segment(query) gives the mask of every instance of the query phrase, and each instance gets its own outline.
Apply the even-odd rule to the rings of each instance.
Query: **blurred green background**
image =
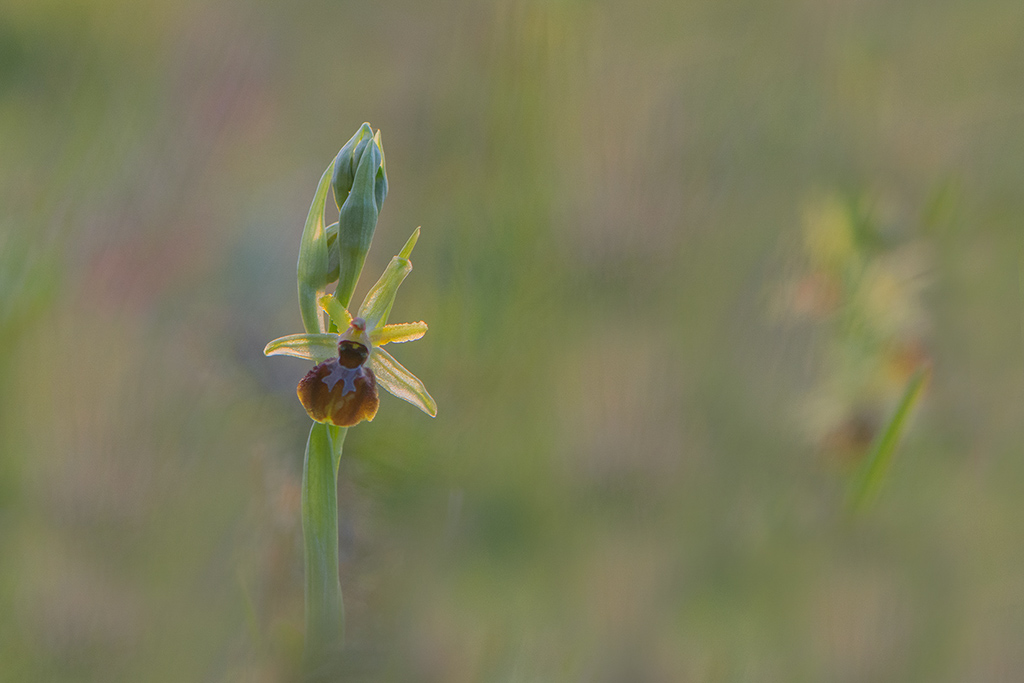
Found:
[[[1024,666],[1024,338],[1024,4],[1014,0],[592,2],[545,0],[254,3],[241,1],[0,0],[0,681],[290,681],[302,652],[302,578],[297,485],[308,421],[293,392],[308,363],[260,354],[269,339],[300,330],[294,277],[300,230],[320,172],[364,120],[382,129],[391,187],[357,299],[417,224],[424,230],[392,319],[428,321],[430,334],[394,354],[426,383],[441,407],[436,421],[386,395],[376,420],[349,434],[340,484],[342,577],[347,613],[347,681],[447,682],[1017,681]],[[934,373],[876,506],[855,520],[843,511],[847,472],[812,408],[854,409],[836,353],[850,332],[830,314],[785,316],[787,287],[812,272],[820,203],[847,206],[836,220],[871,222],[887,246],[863,247],[871,264],[911,244],[923,265],[891,301],[907,300],[914,342]],[[882,416],[892,392],[866,398]]]

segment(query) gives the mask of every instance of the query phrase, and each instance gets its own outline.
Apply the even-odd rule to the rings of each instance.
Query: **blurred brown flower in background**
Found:
[[[824,454],[850,465],[864,456],[899,399],[913,374],[930,363],[925,341],[930,325],[922,296],[929,279],[929,259],[924,241],[913,237],[907,225],[883,227],[868,201],[826,194],[806,203],[802,224],[804,272],[784,289],[784,307],[792,317],[813,321],[819,346],[817,380],[802,403],[801,420],[809,437]]]

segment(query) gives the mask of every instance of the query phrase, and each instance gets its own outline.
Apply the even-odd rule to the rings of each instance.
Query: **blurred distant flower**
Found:
[[[928,320],[920,297],[927,283],[927,260],[921,243],[914,241],[896,242],[879,228],[878,220],[859,203],[827,195],[809,204],[804,214],[803,241],[806,269],[786,290],[785,309],[795,316],[815,320],[825,331],[824,357],[817,387],[809,394],[804,415],[809,433],[822,450],[843,460],[857,460],[867,452],[911,378],[930,363],[924,340]]]
[[[377,384],[394,395],[413,404],[431,416],[436,416],[437,406],[421,381],[381,347],[386,344],[413,341],[422,337],[428,329],[424,322],[386,324],[399,286],[412,269],[410,256],[419,234],[418,227],[400,253],[391,260],[384,273],[368,293],[355,318],[331,295],[322,296],[319,302],[341,334],[313,333],[289,335],[270,342],[265,349],[265,355],[286,355],[312,360],[318,363],[299,383],[297,393],[309,416],[316,421],[343,427],[352,426],[363,420],[372,420],[378,408]]]

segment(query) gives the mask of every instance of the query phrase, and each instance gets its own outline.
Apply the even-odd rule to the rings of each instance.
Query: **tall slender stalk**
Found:
[[[318,680],[317,672],[329,672],[339,657],[344,628],[344,616],[338,564],[338,520],[337,477],[343,443],[348,428],[338,428],[322,423],[313,423],[307,443],[303,471],[301,512],[305,552],[305,605],[306,635],[304,661],[309,680]]]

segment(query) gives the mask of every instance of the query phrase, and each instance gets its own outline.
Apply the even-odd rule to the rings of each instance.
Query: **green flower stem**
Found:
[[[339,658],[344,630],[344,617],[338,565],[338,520],[337,477],[343,443],[348,429],[315,422],[311,429],[306,450],[303,473],[301,513],[305,552],[305,602],[306,614],[305,666],[308,673],[329,672]]]

